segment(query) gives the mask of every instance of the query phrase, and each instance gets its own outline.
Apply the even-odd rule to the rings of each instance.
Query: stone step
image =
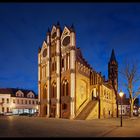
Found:
[[[89,102],[83,109],[80,113],[75,119],[78,120],[84,120],[88,117],[89,113],[93,110],[96,105],[98,101],[96,100],[91,100],[93,101],[89,101]]]

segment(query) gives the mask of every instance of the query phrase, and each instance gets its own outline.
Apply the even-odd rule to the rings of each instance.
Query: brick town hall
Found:
[[[39,116],[44,117],[64,118],[71,119],[86,119],[103,118],[116,117],[117,108],[116,99],[117,92],[118,88],[118,64],[116,60],[114,50],[112,52],[108,65],[108,80],[105,80],[104,76],[101,75],[101,73],[95,71],[87,62],[83,57],[80,48],[76,48],[76,34],[73,26],[69,27],[65,26],[62,31],[58,22],[57,25],[53,25],[52,30],[48,30],[46,37],[42,45],[42,48],[39,48],[38,55],[38,82],[39,108]]]

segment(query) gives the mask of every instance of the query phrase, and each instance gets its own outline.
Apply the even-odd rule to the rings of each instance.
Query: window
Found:
[[[23,104],[23,100],[21,100],[21,104]]]
[[[66,79],[63,81],[62,88],[62,96],[68,96],[69,94],[69,85],[67,80]]]
[[[52,71],[54,71],[54,63],[52,63]]]
[[[67,109],[67,104],[63,103],[65,104],[62,104],[62,109]]]
[[[67,56],[67,69],[69,69],[69,62],[70,64],[69,59],[69,53]]]
[[[29,104],[31,104],[31,100],[29,100]]]
[[[34,98],[34,94],[32,93],[28,93],[27,96],[27,98]]]
[[[7,106],[7,112],[9,112],[9,108]]]
[[[56,62],[52,62],[52,71],[56,71]]]
[[[55,98],[56,96],[56,89],[57,91],[56,87],[56,83],[55,81],[52,85],[52,98]]]
[[[4,112],[4,107],[2,107],[2,112]]]
[[[13,103],[15,103],[15,99],[13,99]]]
[[[62,68],[64,68],[64,57],[62,60]]]
[[[62,96],[64,96],[65,90],[65,84],[62,84]]]
[[[9,98],[7,98],[7,103],[9,103]]]
[[[25,100],[25,104],[27,104],[27,100]]]
[[[19,99],[17,99],[17,104],[19,104]]]
[[[2,102],[4,103],[4,98],[2,98]]]
[[[68,88],[68,81],[66,84],[66,95],[67,97],[69,93],[67,92],[69,91]]]
[[[47,97],[47,85],[44,85],[43,92],[43,98],[46,99]]]
[[[32,104],[34,104],[34,100],[33,99]]]
[[[38,104],[38,101],[36,101],[36,104]]]

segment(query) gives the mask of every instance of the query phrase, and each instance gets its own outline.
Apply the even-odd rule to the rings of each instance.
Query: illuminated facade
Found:
[[[38,111],[38,98],[33,91],[20,89],[10,88],[3,88],[5,89],[0,89],[0,113],[4,113],[5,114],[9,113],[14,114],[18,114],[27,113],[32,114]]]
[[[39,110],[39,115],[41,116],[72,119],[88,119],[101,118],[116,117],[116,99],[115,95],[110,78],[108,81],[105,81],[104,77],[99,73],[92,69],[85,59],[83,57],[80,48],[76,48],[76,35],[73,26],[69,27],[65,26],[62,32],[59,23],[58,24],[53,26],[51,31],[48,30],[46,39],[43,43],[41,48],[39,48],[38,55],[38,85],[39,105],[40,103]],[[112,75],[112,72],[117,74],[117,71],[114,71],[114,68],[111,68],[109,75]],[[112,65],[110,62],[110,68]]]

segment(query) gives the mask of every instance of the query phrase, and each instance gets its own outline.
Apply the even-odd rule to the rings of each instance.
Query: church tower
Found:
[[[116,61],[115,52],[114,54],[114,49],[112,49],[112,51],[109,63],[108,64],[108,78],[112,85],[114,90],[115,90],[115,93],[117,93],[118,89],[118,62]]]
[[[118,111],[118,93],[117,95],[118,91],[118,62],[116,60],[114,50],[113,48],[112,51],[109,63],[108,64],[108,78],[111,83],[116,96],[116,106],[117,104],[116,113],[117,118],[119,116]]]

